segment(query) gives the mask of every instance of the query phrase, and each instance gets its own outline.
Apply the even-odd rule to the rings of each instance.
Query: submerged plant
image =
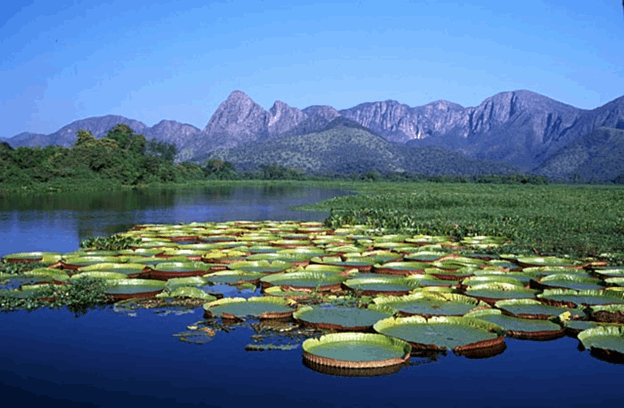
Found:
[[[137,246],[141,242],[141,238],[137,238],[129,236],[125,236],[118,234],[116,234],[109,237],[93,237],[84,239],[80,241],[80,247],[85,249],[108,250],[112,251],[128,249],[133,246]]]

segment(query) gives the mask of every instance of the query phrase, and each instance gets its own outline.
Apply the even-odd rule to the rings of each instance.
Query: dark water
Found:
[[[229,333],[219,332],[211,342],[203,344],[184,343],[172,335],[202,319],[202,308],[180,315],[139,311],[136,316],[116,313],[109,307],[77,317],[64,310],[46,310],[0,314],[0,392],[4,406],[89,407],[164,406],[263,406],[324,407],[329,406],[380,407],[391,406],[526,407],[621,406],[624,401],[624,366],[605,362],[577,349],[578,340],[566,337],[548,343],[507,339],[507,349],[500,355],[485,359],[469,359],[451,354],[436,358],[412,358],[411,365],[394,374],[367,378],[351,378],[318,373],[304,366],[301,360],[301,350],[252,352],[244,351],[253,333],[249,327],[234,328]],[[67,252],[77,249],[79,240],[92,235],[106,235],[125,230],[137,223],[170,223],[199,221],[310,219],[322,220],[326,215],[288,211],[289,206],[322,200],[342,192],[291,187],[280,189],[229,188],[92,194],[0,201],[0,255],[17,251],[48,250]]]

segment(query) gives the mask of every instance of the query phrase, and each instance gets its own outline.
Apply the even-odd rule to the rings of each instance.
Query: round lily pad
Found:
[[[575,290],[553,289],[547,289],[541,294],[537,295],[538,298],[549,301],[554,304],[567,305],[565,306],[574,307],[578,305],[599,305],[619,303],[624,303],[624,292],[593,290],[585,290],[579,291]]]
[[[433,276],[439,279],[451,281],[455,281],[465,279],[475,275],[477,269],[472,267],[464,267],[456,269],[440,269],[436,267],[426,268],[425,273]]]
[[[265,288],[273,286],[279,286],[283,288],[309,289],[310,290],[325,291],[338,290],[340,286],[347,278],[337,274],[326,274],[315,272],[310,272],[305,271],[301,272],[281,273],[262,277],[260,280]]]
[[[68,257],[62,260],[61,263],[63,269],[71,269],[73,270],[85,267],[91,265],[102,263],[122,263],[126,261],[126,258],[122,257],[106,256],[71,256],[73,257]]]
[[[200,276],[206,274],[211,268],[210,264],[208,264],[201,262],[163,262],[151,267],[146,272],[151,277],[155,279],[166,280],[173,278],[187,277],[192,276]]]
[[[595,290],[603,289],[604,287],[600,279],[574,274],[556,273],[558,274],[552,274],[535,281],[535,287],[541,289],[553,289],[557,288],[561,289],[588,290],[594,289]]]
[[[427,318],[434,316],[461,316],[478,307],[489,308],[490,306],[485,303],[464,295],[438,292],[420,292],[402,296],[378,297],[372,300],[375,304],[385,306],[395,310],[404,316],[418,315]]]
[[[108,281],[108,287],[105,292],[106,294],[111,296],[115,301],[132,298],[152,297],[164,290],[165,286],[165,282],[156,280],[136,279],[120,279],[118,280],[112,280]]]
[[[411,348],[407,342],[377,334],[365,333],[335,333],[322,336],[318,339],[309,339],[303,342],[303,359],[318,365],[360,369],[386,367],[404,364],[410,358]]]
[[[376,273],[397,275],[425,274],[425,268],[429,268],[431,264],[420,262],[412,262],[396,261],[382,264],[378,264],[374,265],[374,270]]]
[[[561,315],[562,313],[569,312],[574,319],[584,318],[586,315],[582,309],[575,308],[571,308],[549,305],[534,299],[511,299],[509,300],[503,300],[499,301],[494,304],[495,307],[502,310],[506,314],[515,317],[521,318],[546,320]]]
[[[327,305],[325,306],[314,306],[316,307],[305,306],[298,309],[293,315],[295,319],[307,325],[323,329],[335,330],[360,331],[364,331],[370,329],[379,320],[392,316],[395,312],[386,308],[372,305],[367,308],[347,307],[342,307]]]
[[[247,316],[257,317],[261,319],[275,319],[291,317],[294,310],[294,302],[287,299],[276,297],[254,297],[249,299],[239,298],[225,298],[205,304],[204,311],[206,317],[221,317],[227,319],[241,319]]]
[[[512,337],[520,339],[541,340],[549,340],[564,336],[564,330],[562,326],[549,320],[529,319],[518,318],[504,315],[500,310],[492,309],[481,309],[469,313],[465,316],[493,323],[501,327],[505,330],[508,337]]]
[[[467,317],[437,316],[429,319],[419,316],[409,316],[411,317],[390,318],[379,321],[373,326],[376,332],[404,340],[410,343],[414,349],[421,350],[441,351],[452,349],[456,354],[469,353],[475,350],[492,348],[498,351],[504,342],[504,330],[495,324]]]
[[[273,261],[262,260],[258,261],[247,261],[237,262],[229,264],[229,269],[236,270],[255,272],[265,273],[265,274],[282,272],[283,271],[293,268],[293,264],[288,262],[278,261]]]
[[[503,283],[487,283],[467,287],[464,291],[464,294],[481,300],[492,305],[497,301],[507,299],[534,298],[538,291],[533,289],[528,289],[513,284]]]
[[[146,265],[138,263],[100,263],[91,265],[79,268],[77,272],[93,272],[97,271],[102,272],[113,272],[123,274],[127,277],[137,277],[146,269]],[[157,261],[162,263],[162,260]]]
[[[202,276],[206,281],[215,284],[222,284],[233,285],[243,283],[257,283],[265,274],[259,272],[255,272],[232,270],[227,270],[213,273]]]
[[[581,267],[581,263],[577,261],[565,258],[554,257],[550,256],[524,256],[517,258],[517,262],[524,267],[547,266],[579,267]]]
[[[585,348],[590,349],[593,355],[604,360],[620,363],[624,363],[624,327],[620,326],[605,326],[588,329],[581,332],[577,336]]]
[[[397,295],[403,295],[408,293],[419,286],[419,282],[402,277],[380,276],[382,277],[370,278],[358,278],[346,280],[343,284],[345,286],[349,289],[354,291],[358,291],[364,295],[374,295],[378,294]]]
[[[51,252],[22,252],[20,253],[16,253],[4,255],[2,258],[2,262],[19,263],[33,263],[35,262],[46,263],[46,264],[55,262],[61,259],[61,255],[59,253]]]

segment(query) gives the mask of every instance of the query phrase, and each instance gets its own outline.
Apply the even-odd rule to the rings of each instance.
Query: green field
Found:
[[[328,224],[363,223],[385,229],[415,233],[449,235],[457,239],[468,236],[487,235],[509,237],[510,243],[494,250],[500,252],[533,253],[567,255],[576,257],[601,256],[609,259],[611,263],[621,264],[624,260],[624,188],[616,186],[578,185],[526,185],[439,183],[361,183],[330,184],[334,187],[342,187],[357,191],[357,195],[336,198],[310,206],[303,209],[332,211]]]

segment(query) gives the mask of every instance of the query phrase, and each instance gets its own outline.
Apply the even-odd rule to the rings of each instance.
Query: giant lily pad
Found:
[[[374,264],[374,270],[376,273],[396,275],[425,274],[425,268],[429,268],[431,264],[420,262],[412,262],[396,261],[394,262],[390,262],[383,264]]]
[[[126,279],[127,275],[121,273],[104,271],[89,271],[85,272],[80,272],[74,275],[69,279],[73,280],[80,279],[80,278],[87,277],[95,279],[113,279],[117,280],[122,279]]]
[[[228,319],[241,319],[247,316],[259,317],[261,319],[268,319],[287,318],[291,316],[294,311],[294,302],[287,299],[276,297],[254,297],[249,299],[239,298],[225,298],[205,304],[204,309],[206,317],[220,317]]]
[[[340,286],[347,278],[337,274],[326,274],[315,272],[304,272],[296,272],[275,274],[262,277],[260,280],[265,288],[273,286],[279,286],[283,288],[307,289],[310,290],[325,291],[338,290]]]
[[[547,266],[551,267],[553,266],[575,268],[579,268],[583,265],[580,262],[573,260],[565,258],[554,257],[548,256],[540,257],[542,256],[524,256],[522,257],[517,257],[517,261],[521,266],[526,267],[542,267]]]
[[[609,304],[605,305],[594,305],[589,308],[591,315],[591,319],[597,321],[601,322],[616,323],[624,323],[624,304]]]
[[[585,314],[583,310],[578,308],[569,308],[549,305],[534,299],[512,299],[508,300],[502,300],[495,303],[494,306],[510,316],[521,318],[547,320],[566,312],[570,313],[572,318],[576,319],[585,317]]]
[[[263,260],[270,261],[281,261],[290,263],[296,266],[304,266],[308,265],[312,256],[307,254],[302,253],[298,254],[294,253],[295,254],[284,253],[280,251],[279,252],[269,253],[258,253],[248,256],[247,256],[246,260],[251,261],[259,261]]]
[[[199,299],[208,302],[217,300],[217,297],[211,295],[195,287],[179,287],[174,290],[170,292],[162,292],[156,295],[157,298],[182,298]]]
[[[378,334],[362,333],[335,333],[322,336],[318,339],[308,339],[302,344],[304,361],[323,366],[365,369],[402,365],[409,359],[411,351],[410,345],[404,341],[390,338]]]
[[[91,265],[102,263],[116,263],[125,262],[126,258],[122,257],[108,256],[73,256],[63,259],[61,262],[63,269],[77,269],[85,267]]]
[[[599,268],[594,270],[595,273],[604,278],[624,277],[624,267],[605,267],[603,268]]]
[[[464,291],[464,294],[484,301],[490,304],[494,304],[496,301],[508,299],[534,298],[538,291],[533,289],[527,289],[514,284],[502,283],[487,283],[467,287]]]
[[[537,288],[562,289],[585,290],[590,290],[592,289],[597,290],[602,289],[605,287],[599,279],[587,276],[583,276],[576,274],[557,273],[542,278],[534,282],[534,284]]]
[[[555,304],[565,305],[570,307],[574,307],[578,305],[598,305],[620,303],[624,303],[624,292],[592,290],[585,290],[579,291],[575,290],[553,289],[549,289],[542,291],[544,292],[536,297],[543,299]]]
[[[549,320],[529,319],[518,318],[504,315],[500,310],[492,309],[483,309],[468,313],[465,317],[470,317],[496,324],[506,330],[506,336],[522,339],[541,340],[549,340],[564,336],[564,330],[562,326]]]
[[[212,273],[208,275],[204,275],[204,279],[209,282],[213,284],[222,284],[233,285],[243,283],[257,283],[261,277],[266,276],[265,274],[258,272],[241,271],[233,270],[226,270],[228,271],[223,271]]]
[[[293,264],[288,262],[278,261],[274,261],[272,262],[264,260],[259,261],[246,261],[231,263],[228,267],[233,270],[237,270],[255,272],[265,273],[265,274],[281,272],[293,268]]]
[[[112,280],[108,281],[108,287],[105,292],[108,295],[113,297],[114,301],[132,298],[148,297],[152,297],[164,290],[165,286],[165,282],[156,280],[134,279],[121,279],[117,280]]]
[[[354,256],[342,258],[338,256],[327,256],[323,257],[314,257],[309,261],[316,264],[322,264],[340,266],[348,268],[355,268],[362,272],[366,272],[371,270],[373,265],[376,263],[376,259],[359,256]]]
[[[368,308],[346,307],[342,307],[326,305],[327,306],[314,306],[316,307],[305,306],[298,309],[293,315],[295,319],[308,325],[324,329],[336,330],[363,331],[370,329],[377,321],[391,316],[394,314],[392,310],[374,305],[369,306]]]
[[[61,259],[61,255],[59,253],[51,252],[22,252],[20,253],[16,253],[5,255],[1,258],[2,262],[19,263],[32,263],[37,262],[46,264],[50,264],[55,262]]]
[[[211,270],[211,265],[201,262],[163,262],[157,264],[149,269],[148,273],[150,277],[162,280],[167,280],[172,278],[176,278],[194,276],[200,276],[205,274]]]
[[[411,253],[405,255],[404,258],[406,261],[423,262],[429,262],[440,261],[441,259],[449,256],[449,253],[445,252],[427,251],[420,251]]]
[[[485,303],[464,295],[439,292],[420,292],[398,297],[393,296],[389,297],[384,296],[373,299],[374,304],[385,306],[395,310],[404,316],[418,315],[427,318],[434,316],[461,316],[478,307],[489,308],[490,306]]]
[[[591,349],[592,355],[605,360],[620,363],[624,363],[624,327],[620,326],[607,326],[588,329],[583,331],[578,334],[578,338],[585,348]]]
[[[378,322],[373,326],[376,332],[407,341],[417,350],[443,351],[451,348],[456,354],[468,353],[480,349],[493,349],[499,352],[504,342],[504,330],[495,324],[465,317],[437,316],[429,319],[419,316],[388,318]]]
[[[417,281],[401,277],[381,276],[374,278],[356,278],[347,280],[343,283],[349,290],[358,291],[364,295],[386,294],[389,295],[401,295],[409,293],[412,290],[420,286]]]
[[[123,274],[127,277],[138,277],[142,273],[146,266],[146,265],[138,263],[99,263],[79,268],[77,272],[93,272],[97,271],[102,272],[113,272]],[[157,261],[162,263],[162,260]]]

